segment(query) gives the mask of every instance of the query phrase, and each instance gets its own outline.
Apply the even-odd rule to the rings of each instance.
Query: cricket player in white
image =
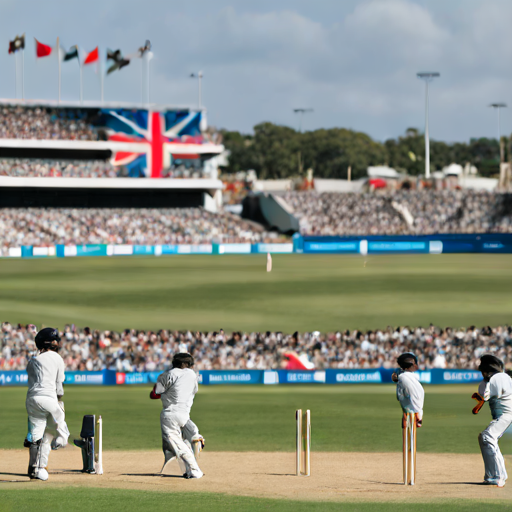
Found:
[[[473,410],[473,414],[477,414],[485,402],[489,402],[491,412],[493,420],[485,430],[478,435],[479,443],[485,466],[484,484],[503,487],[508,477],[503,456],[498,445],[499,440],[512,423],[512,379],[504,371],[504,364],[502,360],[492,354],[486,354],[481,357],[479,369],[482,373],[483,379],[479,386],[478,393],[473,394],[472,398],[476,399],[479,403]]]
[[[198,465],[189,441],[187,443],[183,438],[198,436],[202,439],[194,423],[190,421],[190,412],[195,395],[198,390],[198,378],[193,369],[194,361],[193,357],[187,353],[177,353],[173,358],[172,364],[173,368],[163,373],[159,377],[149,397],[153,399],[161,398],[163,406],[161,414],[161,425],[165,463],[175,455],[183,469],[185,478],[201,478],[203,474]]]
[[[29,447],[30,454],[28,474],[32,479],[48,480],[47,466],[50,449],[57,449],[67,445],[69,433],[65,419],[64,406],[61,399],[64,394],[63,386],[64,378],[64,361],[58,353],[60,339],[58,329],[44,328],[36,335],[35,342],[40,354],[31,359],[27,365],[28,383],[28,389],[26,403],[29,431],[24,445]]]
[[[415,413],[417,427],[421,427],[423,418],[424,394],[424,390],[415,372],[419,369],[417,358],[413,353],[408,352],[401,355],[397,358],[397,362],[400,368],[392,375],[392,380],[397,383],[397,398],[401,406],[404,413]],[[402,427],[405,428],[404,422]]]

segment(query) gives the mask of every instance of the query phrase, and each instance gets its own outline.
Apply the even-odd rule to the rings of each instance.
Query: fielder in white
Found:
[[[50,449],[56,450],[67,445],[69,434],[68,428],[65,420],[64,405],[61,399],[64,394],[63,386],[64,378],[64,361],[58,353],[60,339],[58,329],[44,328],[36,335],[35,342],[40,354],[31,359],[27,365],[28,381],[28,389],[26,401],[26,407],[28,415],[28,434],[24,444],[29,448],[30,455],[28,473],[31,479],[48,480],[47,466]]]
[[[204,439],[200,435],[196,425],[190,419],[190,412],[195,395],[198,390],[198,378],[193,369],[194,363],[193,357],[187,353],[176,353],[172,361],[172,368],[160,375],[150,395],[151,399],[161,399],[163,406],[161,414],[161,425],[164,456],[165,456],[164,467],[173,457],[177,458],[185,478],[201,478],[203,474],[198,465],[194,453],[198,454],[204,445]],[[191,447],[196,446],[197,450]]]
[[[483,380],[479,386],[478,393],[473,394],[472,398],[476,399],[479,403],[473,410],[474,415],[478,413],[485,402],[489,402],[491,412],[493,420],[485,430],[478,435],[479,443],[485,466],[484,484],[500,487],[504,486],[508,476],[505,467],[505,462],[498,444],[499,440],[512,423],[512,379],[504,371],[504,364],[502,360],[492,354],[486,354],[481,357],[479,368],[483,376]]]
[[[419,381],[419,377],[415,372],[419,369],[417,357],[412,353],[408,352],[402,354],[397,358],[397,362],[400,368],[395,371],[392,376],[392,380],[397,383],[397,398],[401,406],[404,413],[415,413],[417,427],[422,427],[424,400],[424,390]],[[403,420],[403,428],[405,428],[405,424]]]

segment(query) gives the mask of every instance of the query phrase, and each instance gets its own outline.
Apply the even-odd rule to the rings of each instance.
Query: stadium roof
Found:
[[[34,99],[26,100],[16,99],[0,98],[0,106],[44,107],[59,108],[103,109],[101,108],[112,109],[126,109],[147,110],[164,112],[176,110],[197,111],[201,111],[205,112],[206,108],[197,106],[183,105],[158,104],[154,103],[149,104],[145,103],[117,102],[85,101],[65,101]]]

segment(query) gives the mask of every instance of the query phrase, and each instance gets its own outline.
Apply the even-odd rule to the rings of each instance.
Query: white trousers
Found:
[[[500,480],[506,480],[508,477],[505,466],[505,462],[497,442],[512,423],[512,415],[504,414],[497,419],[492,421],[484,431],[480,433],[478,437],[481,451],[483,457],[485,468],[485,481],[497,483]]]
[[[38,457],[37,466],[41,468],[46,468],[51,447],[51,442],[54,437],[58,438],[60,446],[66,446],[70,434],[65,419],[65,413],[56,400],[49,397],[31,397],[26,400],[26,407],[28,415],[28,440],[34,443],[42,439]]]
[[[183,463],[187,476],[203,476],[189,443],[184,442],[182,435],[182,428],[186,425],[189,420],[189,416],[186,412],[176,411],[167,411],[163,410],[161,413],[161,424],[162,436],[164,443],[164,448],[167,443],[171,448],[180,463],[180,468]]]

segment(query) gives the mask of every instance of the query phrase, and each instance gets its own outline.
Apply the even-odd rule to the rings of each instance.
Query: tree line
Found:
[[[245,134],[235,131],[223,131],[223,143],[230,152],[229,165],[225,170],[229,173],[245,170],[254,169],[260,179],[279,179],[305,175],[306,169],[313,168],[315,177],[326,178],[346,179],[349,167],[353,180],[366,175],[367,166],[384,165],[412,175],[424,174],[424,155],[425,149],[424,136],[419,130],[412,128],[407,129],[404,135],[395,139],[389,139],[383,143],[375,141],[366,134],[342,128],[320,129],[301,133],[289,127],[265,122],[254,126],[254,134]],[[457,163],[463,166],[467,163],[476,166],[482,176],[493,176],[499,173],[500,151],[499,142],[495,139],[472,139],[467,143],[447,143],[434,140],[430,140],[430,151],[431,171],[439,170],[452,163]]]

